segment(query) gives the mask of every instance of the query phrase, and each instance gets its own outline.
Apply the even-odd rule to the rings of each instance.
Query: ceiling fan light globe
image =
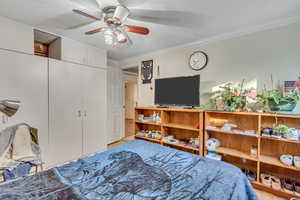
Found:
[[[126,43],[127,41],[127,35],[121,31],[120,30],[116,30],[114,33],[116,36],[116,40],[117,38],[118,43]]]
[[[115,30],[111,28],[107,29],[105,32],[104,30],[104,35],[105,43],[108,45],[113,46],[118,42],[116,36]]]
[[[113,45],[114,41],[114,40],[112,35],[104,35],[105,43],[108,45]]]

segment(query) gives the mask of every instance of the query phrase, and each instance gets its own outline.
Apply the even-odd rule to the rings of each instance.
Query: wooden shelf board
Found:
[[[205,110],[206,113],[215,113],[224,114],[239,115],[248,115],[257,116],[261,115],[259,113],[249,112],[230,112],[226,111],[210,110]]]
[[[247,169],[253,171],[255,171],[256,173],[257,169],[257,164],[256,166],[250,165],[246,163],[242,163],[238,162],[225,160],[224,162],[226,162],[236,166],[243,169]]]
[[[285,113],[287,114],[279,113],[278,114],[272,113],[262,113],[261,116],[264,117],[271,117],[286,118],[291,118],[300,119],[300,115],[295,114],[291,114]]]
[[[259,190],[262,190],[273,194],[277,196],[289,199],[294,197],[295,198],[300,198],[300,196],[299,195],[286,192],[283,190],[276,190],[261,183],[256,181],[250,183],[254,186],[253,187]]]
[[[237,150],[229,148],[222,147],[218,147],[215,151],[219,153],[228,155],[232,156],[246,159],[254,161],[257,161],[258,159],[247,154]]]
[[[138,110],[142,110],[159,111],[174,112],[204,112],[204,110],[200,109],[192,109],[176,108],[164,108],[148,107],[137,107],[134,109]]]
[[[274,157],[270,156],[262,155],[260,157],[260,161],[263,163],[269,164],[271,165],[280,167],[293,170],[298,171],[300,171],[300,168],[297,168],[293,166],[289,166],[285,165],[282,163],[281,162],[279,159],[279,158]]]
[[[271,140],[279,141],[282,142],[293,143],[300,144],[300,141],[289,140],[284,138],[277,138],[265,136],[261,136],[262,139]]]
[[[203,110],[199,109],[190,109],[176,108],[168,108],[164,109],[164,111],[169,112],[197,112],[195,113],[199,112],[203,112]]]
[[[162,140],[148,138],[146,137],[139,136],[135,135],[135,138],[140,139],[141,139],[153,142],[160,143],[161,141]]]
[[[137,107],[134,109],[139,110],[150,110],[151,112],[151,110],[155,111],[159,111],[163,110],[163,108],[149,107]]]
[[[134,122],[141,124],[153,125],[158,126],[162,126],[160,125],[162,124],[153,122],[149,122],[137,120]]]
[[[227,162],[238,167],[244,169],[250,170],[256,172],[257,170],[257,166],[253,166],[241,163],[231,162]]]
[[[258,138],[260,136],[256,135],[252,135],[242,134],[232,132],[224,131],[223,131],[219,129],[214,130],[206,129],[206,131],[211,132],[221,133],[233,135],[243,136],[252,137]]]
[[[200,129],[196,128],[193,127],[189,125],[185,125],[173,123],[169,123],[165,124],[162,124],[162,126],[171,128],[175,128],[188,130],[195,131],[200,131]]]
[[[184,146],[179,144],[171,143],[172,142],[163,141],[163,144],[166,144],[172,146],[179,147],[191,150],[198,151],[199,151],[199,149],[191,147]]]

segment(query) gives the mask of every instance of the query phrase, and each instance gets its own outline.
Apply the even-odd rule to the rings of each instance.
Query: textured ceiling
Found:
[[[87,3],[79,4],[74,0],[0,0],[0,15],[31,25],[39,29],[84,42],[98,47],[107,49],[109,52],[109,57],[115,60],[121,60],[163,49],[207,39],[216,36],[269,24],[293,18],[300,17],[300,0],[226,0],[226,1],[214,0],[121,0],[132,10],[132,17],[126,21],[126,24],[139,25],[149,27],[152,32],[147,36],[129,34],[132,39],[133,43],[132,47],[112,48],[105,46],[102,33],[91,36],[84,35],[84,32],[105,25],[101,22],[92,22],[85,18],[72,13],[72,8],[87,8],[92,14],[97,14],[93,4],[93,0],[80,0]],[[119,4],[117,0],[98,0],[102,6]],[[71,29],[81,24],[89,24],[83,27]]]

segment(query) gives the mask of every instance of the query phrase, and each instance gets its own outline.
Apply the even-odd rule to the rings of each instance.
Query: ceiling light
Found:
[[[115,45],[116,41],[115,43],[115,36],[113,32],[113,30],[109,29],[108,29],[104,32],[104,36],[105,42],[107,45]]]
[[[115,34],[117,38],[117,41],[120,43],[126,43],[127,41],[127,35],[124,33],[118,30],[117,31],[116,29]]]

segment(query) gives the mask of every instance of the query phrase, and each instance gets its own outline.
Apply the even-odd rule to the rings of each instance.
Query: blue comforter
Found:
[[[59,200],[63,199],[72,200],[161,200],[254,200],[258,199],[252,187],[240,169],[226,163],[212,160],[144,141],[135,140],[105,152],[58,167],[42,172],[36,175],[27,177],[0,185],[0,200],[7,200],[17,199],[28,200]]]

